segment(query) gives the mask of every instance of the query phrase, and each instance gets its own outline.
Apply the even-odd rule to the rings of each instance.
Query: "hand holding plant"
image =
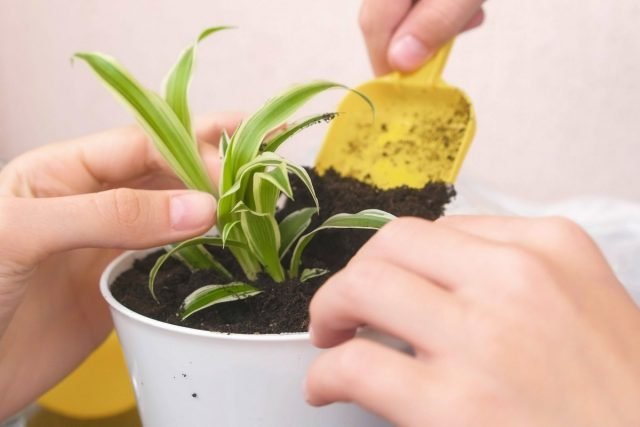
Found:
[[[96,347],[102,342],[112,328],[111,320],[97,286],[99,277],[107,264],[124,249],[134,249],[165,244],[204,233],[212,225],[215,212],[214,198],[206,194],[185,189],[138,127],[128,127],[40,148],[27,153],[10,162],[0,173],[0,255],[0,417],[0,421],[21,409],[68,374]],[[217,160],[214,146],[204,141],[218,141],[222,128],[232,132],[240,120],[239,114],[219,114],[204,118],[195,128],[200,150],[209,161],[204,164],[207,171],[220,169],[211,160]]]

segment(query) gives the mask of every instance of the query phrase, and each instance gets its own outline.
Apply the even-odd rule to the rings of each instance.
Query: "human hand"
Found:
[[[372,66],[376,75],[382,75],[394,70],[405,72],[415,71],[446,42],[461,32],[480,26],[484,20],[484,13],[482,7],[484,0],[363,0],[360,13],[360,26],[364,36]]]
[[[321,406],[336,401],[354,401],[400,426],[609,426],[640,426],[640,312],[614,275],[596,245],[579,227],[565,219],[523,219],[499,217],[448,217],[432,223],[408,217],[394,221],[377,233],[346,267],[321,288],[311,303],[312,342],[321,348],[336,347],[322,354],[309,369],[306,390],[309,403]],[[366,325],[406,341],[416,350],[413,357],[370,341],[353,337],[358,327]]]
[[[130,127],[44,147],[27,153],[8,164],[0,173],[0,354],[0,420],[16,412],[63,378],[103,341],[112,327],[108,310],[99,293],[98,283],[100,274],[107,264],[124,249],[136,249],[162,245],[204,233],[212,226],[215,215],[215,200],[209,195],[184,189],[150,142],[137,127]],[[218,159],[216,145],[223,127],[231,132],[241,119],[239,114],[218,114],[202,118],[196,127],[202,155],[212,176],[217,176]]]

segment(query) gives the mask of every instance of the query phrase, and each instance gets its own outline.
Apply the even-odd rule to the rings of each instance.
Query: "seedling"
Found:
[[[277,283],[289,278],[297,278],[302,282],[327,272],[319,269],[301,269],[302,252],[319,231],[338,228],[378,229],[395,217],[390,214],[373,209],[353,214],[340,214],[330,217],[314,230],[306,230],[320,208],[310,177],[304,168],[280,156],[276,150],[293,135],[308,127],[334,118],[338,113],[320,114],[283,126],[286,121],[313,97],[329,89],[340,88],[352,90],[343,85],[327,81],[317,81],[295,86],[272,99],[242,123],[231,137],[223,131],[219,145],[222,166],[217,187],[212,183],[198,152],[188,104],[188,92],[198,43],[212,34],[230,27],[212,27],[202,32],[196,41],[183,52],[165,80],[163,96],[143,87],[115,59],[101,53],[79,53],[74,56],[85,61],[102,80],[133,112],[137,120],[176,174],[187,187],[212,194],[218,199],[217,224],[219,235],[199,237],[173,245],[157,261],[150,274],[149,289],[155,299],[154,284],[157,273],[170,256],[177,257],[192,269],[213,269],[227,279],[227,283],[215,283],[198,289],[186,298],[179,312],[182,319],[215,304],[251,297],[262,292],[251,284],[261,273],[266,273]],[[291,176],[301,180],[313,198],[315,205],[293,212],[279,222],[276,218],[277,204],[282,196],[292,199]],[[233,278],[229,271],[205,249],[204,244],[222,247],[231,251],[244,272],[245,278]],[[363,94],[356,92],[373,109],[373,105]]]

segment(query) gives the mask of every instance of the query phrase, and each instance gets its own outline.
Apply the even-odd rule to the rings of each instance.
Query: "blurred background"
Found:
[[[252,110],[279,90],[295,82],[324,77],[354,86],[372,76],[357,24],[359,1],[249,0],[135,0],[0,0],[0,157],[9,158],[33,147],[132,122],[127,113],[115,102],[83,64],[70,65],[69,57],[78,50],[99,50],[116,56],[150,87],[156,88],[181,50],[207,25],[234,24],[240,29],[217,35],[202,45],[191,93],[195,111]],[[463,180],[483,183],[499,190],[531,201],[549,201],[577,195],[606,195],[640,201],[640,181],[637,177],[640,148],[640,2],[636,0],[574,0],[492,1],[486,4],[488,19],[483,27],[459,38],[444,77],[467,91],[476,105],[479,129],[462,174]],[[310,162],[323,134],[318,130],[288,148],[292,156]],[[342,94],[323,100],[315,110],[327,110]]]
[[[290,84],[323,77],[354,86],[372,77],[357,21],[360,1],[258,0],[0,0],[0,158],[9,159],[33,147],[131,123],[131,118],[82,63],[72,66],[69,59],[75,51],[96,50],[116,56],[148,87],[157,88],[182,49],[206,26],[227,24],[240,28],[214,36],[201,46],[191,93],[193,111],[237,110],[250,111]],[[459,36],[444,77],[467,92],[475,103],[479,129],[459,180],[498,191],[490,194],[506,194],[541,206],[577,196],[604,196],[640,202],[640,78],[640,0],[559,0],[493,0],[486,3],[487,21],[481,29]],[[567,214],[583,221],[607,253],[611,262],[640,304],[640,266],[637,262],[640,210],[639,206],[603,204],[553,205],[544,210],[503,204],[497,210],[541,214]],[[135,410],[114,421],[77,422],[41,412],[32,417],[29,426],[139,426]],[[322,139],[322,129],[316,129],[285,148],[293,158],[310,164]],[[342,94],[337,92],[310,106],[315,111],[329,111]],[[616,216],[601,214],[616,211]]]

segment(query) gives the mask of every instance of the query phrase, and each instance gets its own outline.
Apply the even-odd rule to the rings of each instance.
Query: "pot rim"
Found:
[[[126,260],[140,253],[150,252],[158,248],[145,250],[127,251],[111,261],[100,277],[100,292],[110,307],[133,321],[170,332],[199,337],[219,340],[242,341],[272,342],[285,341],[289,342],[294,341],[309,341],[309,332],[301,332],[274,334],[245,334],[227,333],[208,331],[170,324],[146,317],[126,307],[114,298],[110,291],[110,284],[108,280],[113,273],[113,270]]]

